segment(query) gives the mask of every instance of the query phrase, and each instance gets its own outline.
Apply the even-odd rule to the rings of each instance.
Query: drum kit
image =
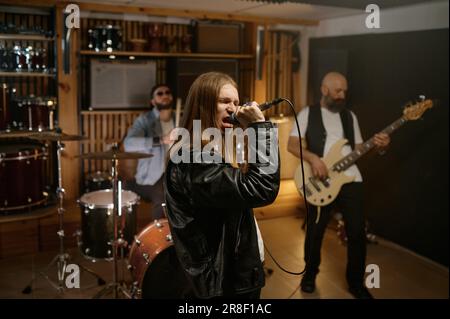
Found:
[[[94,190],[82,195],[78,201],[81,214],[81,230],[76,232],[80,252],[83,257],[93,262],[102,260],[114,263],[112,281],[93,297],[100,298],[112,292],[115,299],[121,295],[127,298],[181,298],[189,295],[190,289],[176,255],[167,219],[155,220],[137,235],[137,208],[140,198],[134,192],[123,190],[118,177],[119,160],[149,158],[151,154],[127,152],[119,151],[115,145],[111,150],[84,154],[76,156],[81,159],[111,160],[112,165],[111,174],[109,178],[98,172],[90,175],[93,181],[109,182],[112,188]],[[0,140],[7,137],[24,137],[34,140],[56,142],[58,182],[56,193],[58,200],[58,224],[59,252],[40,274],[59,292],[65,291],[64,274],[71,257],[66,251],[64,245],[64,192],[61,173],[61,154],[64,148],[63,142],[82,141],[84,137],[76,135],[69,135],[61,132],[48,131],[44,132],[14,132],[0,134]],[[35,161],[37,166],[42,156],[38,151],[28,152],[25,146],[16,159],[20,165],[23,158]],[[130,273],[133,282],[126,284],[123,278],[119,281],[119,267],[125,267]],[[54,282],[47,276],[51,266],[56,264],[58,281]],[[8,192],[1,195],[11,201],[11,205],[18,206],[22,203]],[[101,277],[91,270],[80,265],[81,269],[95,276],[101,285],[105,283]],[[2,190],[11,186],[5,182],[14,180],[7,176],[2,179]],[[31,191],[28,195],[32,201],[38,201],[40,194]],[[29,294],[35,277],[23,291]],[[10,165],[9,157],[1,157],[0,162]],[[23,191],[11,189],[11,193]]]
[[[189,293],[188,285],[176,256],[167,219],[155,220],[141,232],[137,234],[137,208],[139,204],[139,196],[131,191],[123,190],[118,175],[118,165],[120,160],[150,158],[151,154],[127,152],[120,151],[116,143],[109,151],[82,154],[75,157],[82,159],[111,161],[111,174],[96,172],[88,176],[88,192],[81,196],[78,201],[81,217],[81,230],[76,232],[79,250],[82,256],[93,262],[101,260],[114,263],[112,281],[93,297],[98,298],[112,292],[117,299],[120,295],[130,298],[182,298]],[[50,192],[49,188],[45,189],[45,178],[48,173],[48,152],[43,143],[55,142],[56,149],[57,184],[56,188],[59,248],[57,254],[40,274],[60,293],[65,291],[65,272],[71,257],[65,248],[64,241],[66,235],[64,229],[64,197],[65,191],[62,184],[61,168],[62,152],[66,142],[86,140],[83,136],[66,134],[57,129],[50,130],[51,118],[47,121],[33,120],[40,117],[33,116],[32,112],[28,123],[31,129],[9,125],[8,109],[4,106],[0,115],[1,124],[5,124],[0,129],[0,212],[17,212],[37,206],[46,202]],[[124,276],[119,280],[119,267],[126,268],[130,273],[133,282],[125,283]],[[100,284],[106,283],[98,274],[80,264],[80,269],[95,276]],[[57,281],[53,281],[48,275],[50,268],[55,265],[57,269]],[[22,293],[30,293],[36,276],[32,280]],[[24,108],[35,104],[23,102]],[[8,94],[3,94],[0,98],[6,100]]]

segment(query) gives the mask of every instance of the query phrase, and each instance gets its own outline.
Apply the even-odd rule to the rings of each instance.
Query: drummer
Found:
[[[124,188],[132,191],[136,193],[145,200],[151,201],[153,205],[152,216],[155,220],[164,217],[162,205],[164,201],[163,182],[163,175],[165,168],[165,160],[167,152],[171,143],[169,139],[170,132],[175,126],[175,116],[172,111],[173,99],[172,92],[168,85],[164,84],[157,84],[151,89],[150,100],[150,110],[140,115],[134,122],[130,128],[124,140],[125,151],[132,152],[152,153],[153,157],[139,160],[135,180],[127,181]]]

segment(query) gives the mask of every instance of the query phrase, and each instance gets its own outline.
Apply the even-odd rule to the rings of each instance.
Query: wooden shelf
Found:
[[[116,115],[127,114],[134,114],[132,113],[139,114],[150,110],[150,108],[146,107],[148,108],[134,109],[98,109],[88,110],[84,109],[80,111],[81,116],[82,115],[91,115],[110,114]]]
[[[202,53],[175,53],[153,52],[144,52],[122,51],[118,51],[108,52],[102,51],[98,52],[89,50],[81,50],[79,55],[92,56],[123,56],[146,57],[160,57],[164,58],[169,57],[197,58],[203,58],[240,59],[251,59],[255,57],[250,54],[224,54]]]
[[[36,41],[54,41],[54,37],[46,37],[42,35],[36,35],[16,34],[0,34],[0,40],[17,40]]]
[[[55,77],[55,74],[44,73],[40,73],[36,72],[37,73],[29,72],[0,72],[0,76],[9,77]]]

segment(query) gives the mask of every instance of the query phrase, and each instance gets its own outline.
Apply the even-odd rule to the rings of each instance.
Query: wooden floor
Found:
[[[378,244],[369,244],[367,263],[378,264],[380,271],[380,288],[370,289],[375,298],[449,298],[449,276],[448,269],[384,240],[378,239]],[[294,276],[283,272],[277,267],[266,252],[266,267],[273,269],[273,273],[267,277],[266,284],[262,291],[262,298],[267,299],[273,298],[277,299],[330,298],[352,298],[346,289],[345,275],[346,247],[340,243],[334,229],[329,228],[326,233],[323,246],[321,271],[317,278],[317,291],[312,294],[306,294],[299,291],[300,276]],[[47,265],[56,253],[45,252],[33,255],[0,259],[0,298],[91,298],[103,287],[97,285],[96,279],[88,273],[82,271],[80,289],[69,289],[59,295],[37,271]],[[259,220],[261,231],[268,249],[282,266],[293,272],[299,272],[303,267],[303,246],[304,234],[301,227],[303,220],[294,216]],[[76,250],[69,251],[76,262],[89,267],[107,281],[111,281],[112,271],[112,263],[104,261],[93,263],[80,256]],[[31,294],[23,294],[22,290],[29,282],[33,276],[37,276]],[[56,278],[56,267],[51,267],[48,272],[52,278]]]

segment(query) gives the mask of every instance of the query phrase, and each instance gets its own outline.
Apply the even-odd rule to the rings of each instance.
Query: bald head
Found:
[[[323,77],[322,82],[322,86],[324,86],[328,88],[332,88],[341,87],[345,85],[346,88],[347,84],[347,81],[345,77],[345,76],[340,73],[336,72],[329,72]]]
[[[332,112],[333,111],[339,112],[345,105],[346,93],[348,88],[347,83],[345,76],[340,73],[336,72],[331,72],[326,74],[322,80],[321,89],[322,97],[321,102],[322,106],[329,108]]]

